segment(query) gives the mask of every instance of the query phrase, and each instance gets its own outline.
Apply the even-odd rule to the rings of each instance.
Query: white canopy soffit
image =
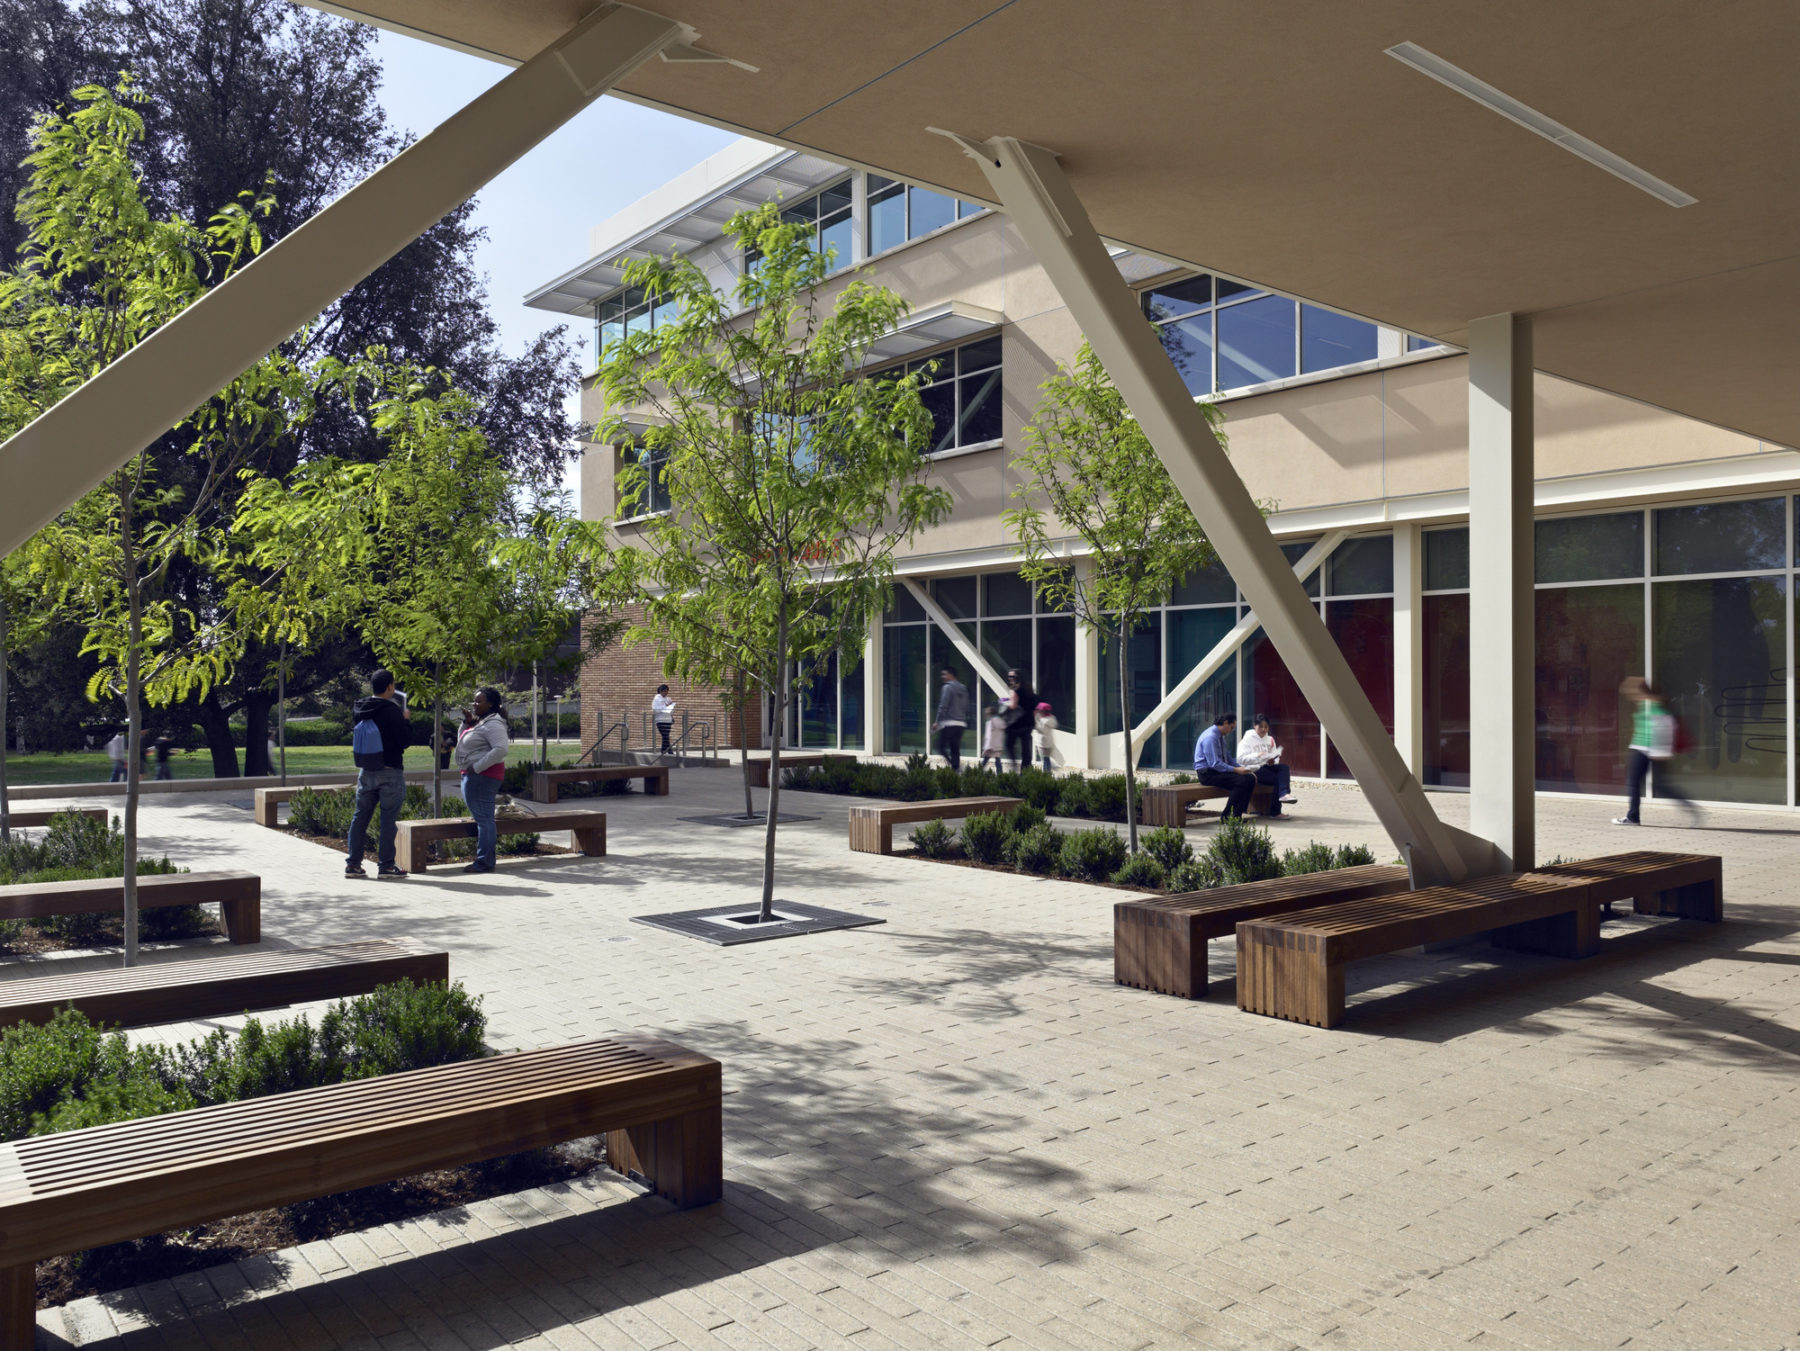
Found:
[[[992,202],[980,172],[927,124],[1055,147],[1101,235],[1156,255],[1182,259],[1461,347],[1470,319],[1503,312],[1532,315],[1537,368],[1788,446],[1800,445],[1800,256],[1792,237],[1800,211],[1800,119],[1789,115],[1792,70],[1800,67],[1800,7],[1790,1],[1588,0],[1579,5],[1446,5],[1433,0],[1366,0],[1353,4],[1195,4],[1188,0],[925,0],[848,10],[837,0],[650,0],[650,7],[704,31],[708,46],[761,70],[651,62],[619,81],[616,94],[816,155]],[[368,21],[504,60],[524,59],[580,19],[589,0],[355,0]]]

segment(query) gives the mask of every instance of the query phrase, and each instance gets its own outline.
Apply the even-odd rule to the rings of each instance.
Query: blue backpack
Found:
[[[384,739],[377,723],[372,717],[354,724],[352,744],[354,762],[359,769],[377,769],[385,767]]]

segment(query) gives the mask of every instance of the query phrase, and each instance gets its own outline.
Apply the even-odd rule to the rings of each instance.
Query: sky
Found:
[[[587,230],[732,141],[733,134],[605,96],[508,169],[480,193],[474,223],[489,232],[477,255],[477,267],[488,275],[490,308],[508,353],[518,354],[535,335],[565,319],[522,304],[525,293],[586,260]],[[393,127],[423,135],[505,75],[511,68],[406,36],[380,32],[376,49],[384,71],[382,102]],[[585,370],[593,358],[591,321],[570,316],[571,335],[585,343],[580,359]],[[575,492],[574,470],[565,486]]]

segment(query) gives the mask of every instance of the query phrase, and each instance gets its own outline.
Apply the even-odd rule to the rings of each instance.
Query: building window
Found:
[[[890,369],[895,376],[921,371],[927,372],[920,396],[934,423],[930,454],[997,443],[1002,437],[1002,415],[1001,338],[997,334]]]
[[[1377,328],[1373,324],[1268,293],[1245,284],[1202,275],[1158,284],[1143,292],[1142,307],[1191,394],[1206,395],[1371,360],[1377,356]]]
[[[627,519],[665,513],[673,509],[666,475],[667,451],[648,447],[639,442],[622,447],[622,459],[625,464],[641,466],[643,473],[632,486],[621,486],[618,501],[618,510]]]
[[[985,210],[978,204],[962,201],[938,192],[872,174],[868,176],[869,253],[877,254]]]
[[[853,259],[853,236],[851,179],[847,178],[795,203],[781,205],[780,223],[812,226],[812,246],[818,253],[831,255],[830,273],[852,265]],[[746,272],[754,272],[760,261],[761,251],[752,246],[745,249],[744,264]]]
[[[660,299],[653,303],[641,288],[625,288],[613,296],[599,302],[596,308],[596,342],[599,362],[604,362],[609,348],[625,335],[651,331],[658,326],[671,322],[679,313],[679,307],[673,299]]]

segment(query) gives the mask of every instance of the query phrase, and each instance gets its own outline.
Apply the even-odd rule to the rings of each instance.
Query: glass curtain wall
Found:
[[[1222,278],[1203,275],[1155,284],[1142,293],[1142,307],[1191,393],[1198,395],[1234,389],[1375,359],[1378,353],[1378,329],[1371,323],[1271,294],[1259,288]]]

